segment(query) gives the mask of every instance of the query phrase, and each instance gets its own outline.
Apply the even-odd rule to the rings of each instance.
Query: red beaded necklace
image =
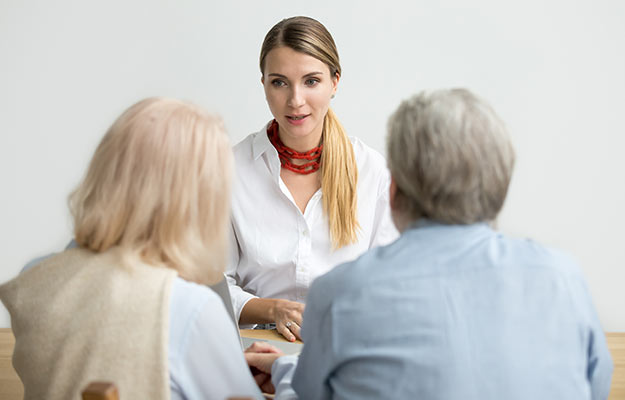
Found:
[[[323,144],[321,144],[317,147],[305,152],[299,152],[284,145],[280,139],[278,134],[279,126],[276,120],[273,120],[267,129],[268,136],[271,142],[278,152],[282,167],[294,172],[301,174],[309,174],[317,171],[320,167],[320,159],[323,148]],[[293,159],[303,159],[311,161],[300,165],[292,163]]]

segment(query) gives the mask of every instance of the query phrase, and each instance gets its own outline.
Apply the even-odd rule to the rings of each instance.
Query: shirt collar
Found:
[[[267,135],[267,129],[269,125],[272,121],[270,121],[255,135],[252,146],[253,159],[256,160],[264,153],[273,148],[273,146],[270,141]]]
[[[434,220],[426,218],[420,218],[410,224],[406,229],[406,231],[411,230],[418,230],[424,228],[433,228],[437,230],[443,229],[444,230],[446,229],[462,231],[493,231],[493,229],[489,226],[488,222],[479,222],[471,224],[448,224],[444,223]]]

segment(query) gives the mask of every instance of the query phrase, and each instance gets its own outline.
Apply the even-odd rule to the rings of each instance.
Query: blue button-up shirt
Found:
[[[299,358],[282,357],[274,365],[273,372],[279,398],[293,396],[292,389],[303,399],[513,399],[607,399],[609,392],[613,364],[586,284],[579,268],[571,258],[531,241],[512,239],[494,231],[485,224],[454,226],[421,221],[405,232],[392,244],[372,250],[353,262],[341,265],[315,281],[311,287],[304,316],[302,333],[305,344]]]

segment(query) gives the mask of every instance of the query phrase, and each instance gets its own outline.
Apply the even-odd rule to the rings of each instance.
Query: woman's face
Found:
[[[305,151],[318,145],[321,137],[324,118],[328,110],[331,97],[336,92],[339,76],[332,77],[328,66],[318,59],[287,47],[279,47],[270,51],[265,58],[264,74],[261,80],[263,84],[267,101],[270,109],[279,126],[280,137],[285,144],[299,151]]]

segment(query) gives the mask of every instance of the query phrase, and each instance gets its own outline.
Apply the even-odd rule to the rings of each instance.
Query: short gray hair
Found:
[[[395,208],[412,220],[426,218],[449,224],[467,224],[495,219],[505,200],[514,165],[514,150],[504,124],[488,104],[466,89],[450,89],[421,93],[402,102],[390,118],[388,124],[387,150],[389,168],[397,186]]]

